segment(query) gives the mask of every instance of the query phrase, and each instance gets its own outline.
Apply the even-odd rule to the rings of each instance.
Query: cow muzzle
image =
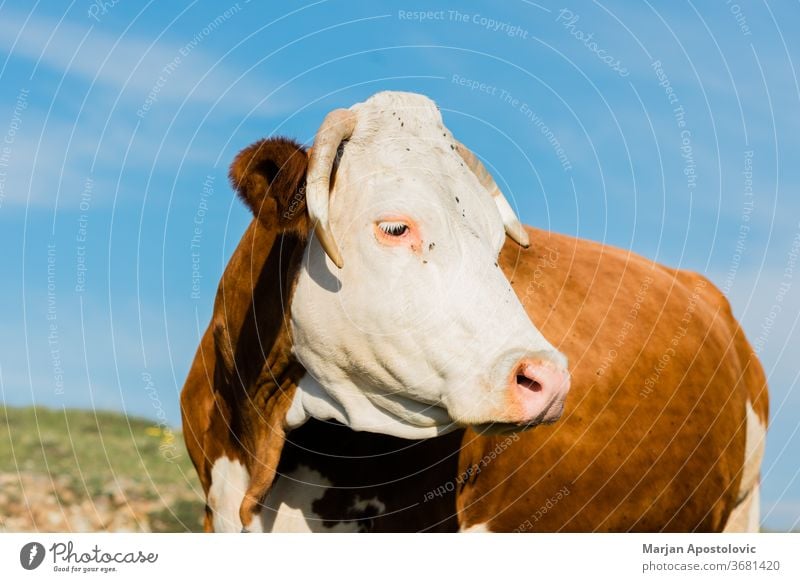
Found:
[[[519,360],[514,364],[503,388],[502,410],[496,411],[494,416],[497,420],[471,424],[476,431],[483,434],[504,434],[528,429],[543,424],[552,424],[559,420],[563,412],[566,398],[570,387],[570,374],[564,366],[546,359],[526,357]]]
[[[570,376],[567,370],[553,363],[545,361],[527,358],[520,361],[515,368],[509,380],[508,391],[510,408],[516,412],[523,426],[531,426],[539,424],[549,424],[558,420],[563,412],[564,402],[570,387]]]

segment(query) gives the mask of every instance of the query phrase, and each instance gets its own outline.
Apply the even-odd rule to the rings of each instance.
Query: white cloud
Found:
[[[289,97],[260,102],[276,84],[260,76],[241,79],[227,60],[219,64],[203,50],[204,28],[185,40],[197,43],[192,49],[185,43],[161,41],[156,43],[129,35],[119,37],[93,27],[66,21],[58,23],[37,18],[28,19],[3,10],[0,19],[0,50],[12,55],[5,71],[18,77],[34,75],[33,80],[24,83],[30,90],[28,108],[22,112],[21,125],[11,146],[10,163],[4,181],[0,206],[32,205],[46,207],[57,207],[75,206],[86,178],[91,175],[103,192],[112,193],[127,151],[124,171],[132,169],[149,172],[191,161],[211,162],[220,153],[214,149],[226,143],[197,139],[188,147],[188,141],[201,121],[206,133],[229,122],[231,117],[278,115],[291,110]],[[137,115],[156,84],[160,85],[156,100],[142,116]],[[57,95],[50,93],[55,86],[47,76],[54,72],[66,77]],[[216,27],[235,26],[235,18],[247,18],[244,9]]]
[[[0,23],[0,49],[16,57],[28,60],[35,67],[43,67],[80,78],[123,93],[123,98],[143,103],[162,75],[166,78],[158,93],[158,100],[188,101],[209,105],[214,103],[225,93],[223,102],[226,108],[234,107],[244,114],[257,107],[259,113],[270,114],[286,106],[273,99],[267,104],[260,104],[261,99],[277,84],[259,78],[257,84],[246,78],[237,82],[239,75],[224,61],[220,63],[203,52],[201,37],[195,48],[187,49],[188,45],[164,41],[152,41],[130,35],[116,36],[92,27],[90,20],[85,27],[68,21],[57,23],[33,17],[26,22],[24,17],[4,10]],[[218,26],[235,26],[235,19],[248,17],[243,10]],[[226,90],[235,84],[236,88],[226,94]],[[166,74],[165,67],[174,66]],[[202,27],[196,34],[202,34]]]

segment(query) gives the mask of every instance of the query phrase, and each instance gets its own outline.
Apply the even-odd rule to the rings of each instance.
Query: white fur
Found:
[[[421,413],[415,415],[416,424],[408,424],[403,416],[396,415],[385,408],[375,404],[365,393],[359,390],[327,391],[311,374],[304,374],[299,383],[287,417],[287,425],[291,430],[301,425],[310,417],[321,419],[332,419],[348,426],[354,430],[376,432],[411,439],[434,437],[458,428],[450,420],[445,410],[437,406],[421,406],[412,400],[407,400],[409,415],[413,415],[412,408],[421,409]]]
[[[567,359],[552,346],[531,322],[496,261],[505,238],[503,223],[495,202],[453,149],[454,141],[433,102],[421,95],[385,92],[351,108],[357,115],[356,130],[344,148],[330,200],[331,227],[345,264],[340,270],[328,259],[315,239],[308,243],[293,299],[291,321],[295,354],[308,371],[290,413],[290,423],[300,424],[309,416],[336,419],[354,428],[409,438],[425,438],[452,430],[454,423],[521,422],[508,407],[507,380],[514,366],[523,357],[542,358],[565,368]],[[420,254],[378,243],[372,227],[376,220],[387,213],[408,215],[418,223],[423,241]]]
[[[378,516],[386,512],[386,505],[376,496],[366,499],[362,499],[357,496],[351,507],[351,509],[358,512],[365,512],[372,507]]]
[[[746,444],[743,471],[738,502],[727,522],[724,531],[729,532],[758,532],[760,528],[760,469],[764,454],[766,441],[766,427],[759,419],[749,401],[746,406]]]
[[[466,528],[460,530],[461,533],[493,533],[488,527],[488,523],[478,523],[473,525]]]
[[[746,495],[733,510],[723,530],[724,533],[758,533],[760,530],[760,487],[758,482]]]
[[[232,460],[224,456],[217,459],[212,466],[211,479],[211,485],[208,495],[208,503],[213,512],[213,524],[215,532],[239,532],[243,529],[239,514],[239,509],[250,480],[247,470],[238,460]]]
[[[315,513],[312,508],[314,502],[322,498],[332,483],[318,472],[304,465],[299,465],[297,469],[282,476],[271,489],[265,501],[266,508],[262,510],[261,521],[264,532],[302,533],[323,532],[355,532],[359,530],[357,522],[339,522],[330,527],[325,527],[320,516]],[[353,509],[361,509],[356,502]]]
[[[743,498],[754,487],[758,485],[760,469],[765,450],[766,440],[766,427],[760,420],[749,401],[746,406],[746,446],[744,462],[744,467],[740,492],[740,498]]]

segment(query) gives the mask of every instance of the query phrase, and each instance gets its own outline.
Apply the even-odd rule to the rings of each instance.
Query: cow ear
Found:
[[[284,138],[270,138],[258,141],[241,151],[233,161],[229,174],[233,186],[242,200],[268,230],[277,229],[282,232],[292,231],[304,237],[308,234],[308,217],[306,209],[305,182],[308,159],[306,151],[294,141]]]

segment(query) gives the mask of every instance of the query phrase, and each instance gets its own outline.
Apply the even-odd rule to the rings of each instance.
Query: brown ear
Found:
[[[239,196],[266,228],[271,230],[292,231],[303,237],[308,234],[308,217],[306,209],[305,180],[308,158],[304,149],[294,141],[286,138],[277,137],[261,140],[242,150],[233,161],[229,173],[230,179]]]

